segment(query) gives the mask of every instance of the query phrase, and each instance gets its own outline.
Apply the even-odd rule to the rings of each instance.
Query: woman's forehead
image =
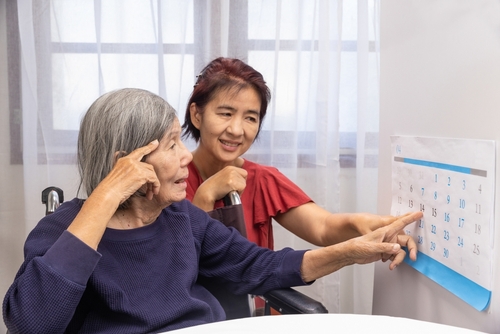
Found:
[[[241,87],[239,86],[233,86],[221,90],[215,93],[212,97],[211,101],[216,101],[219,103],[230,104],[236,100],[240,100],[242,99],[248,101],[249,96],[253,96],[252,101],[254,97],[260,108],[261,101],[260,97],[256,89],[250,86]]]
[[[170,127],[166,129],[164,135],[162,139],[167,139],[167,140],[179,137],[181,133],[181,128],[180,123],[177,117],[175,117]]]

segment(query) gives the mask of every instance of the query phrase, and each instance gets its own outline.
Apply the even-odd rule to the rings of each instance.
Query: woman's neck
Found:
[[[218,160],[209,154],[205,154],[203,150],[199,147],[192,152],[193,156],[193,162],[199,172],[201,177],[204,181],[212,176],[227,166],[233,166],[242,167],[244,162],[244,158],[238,157],[236,160],[227,162]]]
[[[151,208],[151,203],[135,203],[135,201],[131,201],[130,206],[126,209],[118,209],[112,217],[107,226],[107,227],[115,229],[132,229],[142,227],[148,225],[152,223],[157,219],[161,212],[161,209],[155,207]]]

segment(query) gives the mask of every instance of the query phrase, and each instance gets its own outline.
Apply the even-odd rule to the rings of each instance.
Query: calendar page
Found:
[[[413,237],[418,247],[417,261],[413,262],[408,257],[405,262],[453,293],[480,311],[487,308],[491,296],[494,223],[495,157],[495,142],[488,140],[475,140],[417,137],[391,136],[392,150],[392,215],[399,215],[412,211],[421,211],[425,214],[421,220],[408,225],[405,232]]]

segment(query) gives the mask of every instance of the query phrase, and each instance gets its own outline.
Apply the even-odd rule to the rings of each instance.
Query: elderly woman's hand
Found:
[[[144,157],[154,151],[158,146],[159,142],[156,140],[147,145],[139,148],[133,151],[128,155],[118,158],[116,164],[110,172],[99,185],[96,189],[102,190],[113,193],[116,198],[120,200],[120,205],[142,187],[145,186],[146,199],[152,199],[154,194],[158,194],[160,183],[154,170],[153,166],[143,161]]]
[[[146,186],[146,196],[150,199],[159,192],[160,184],[152,165],[142,162],[143,157],[154,151],[158,146],[159,142],[156,140],[141,148],[135,150],[126,156],[119,158],[111,171],[99,184],[90,195],[84,203],[80,211],[68,228],[68,231],[92,248],[96,250],[107,225],[119,206],[140,188]]]
[[[399,219],[404,218],[412,213],[408,213],[400,216],[378,215],[366,213],[351,214],[352,225],[357,229],[358,233],[362,236],[368,234],[381,228],[389,225],[393,223]],[[413,239],[409,236],[405,234],[402,229],[399,233],[399,239],[404,240],[410,253],[410,258],[415,261],[416,257],[416,245]],[[394,256],[385,254],[382,259],[382,261],[393,260]],[[400,251],[403,253],[405,251]],[[402,257],[404,258],[404,254]]]
[[[415,212],[403,215],[389,225],[379,228],[372,232],[334,245],[309,251],[304,254],[301,270],[304,281],[309,282],[338,270],[346,266],[354,264],[365,264],[381,260],[391,259],[390,269],[392,270],[403,261],[406,253],[401,247],[407,247],[410,251],[410,258],[416,260],[416,245],[413,239],[403,233],[404,227],[422,218],[423,212]]]
[[[362,236],[350,240],[356,244],[353,248],[353,256],[355,263],[361,264],[373,262],[379,260],[386,261],[391,259],[390,270],[395,269],[404,259],[407,253],[400,247],[406,247],[410,252],[409,256],[414,261],[416,260],[417,248],[416,244],[412,237],[405,234],[403,230],[405,226],[422,218],[423,212],[408,213],[399,217],[393,222],[386,226],[382,227]],[[373,251],[378,248],[382,243],[386,243],[393,244],[393,248],[386,251]]]

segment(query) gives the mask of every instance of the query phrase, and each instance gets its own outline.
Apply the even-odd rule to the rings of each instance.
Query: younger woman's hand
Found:
[[[234,189],[241,195],[246,186],[247,171],[242,168],[231,166],[227,166],[203,182],[197,190],[193,198],[192,203],[205,211],[210,211],[214,209],[214,205],[216,201],[221,199]]]

